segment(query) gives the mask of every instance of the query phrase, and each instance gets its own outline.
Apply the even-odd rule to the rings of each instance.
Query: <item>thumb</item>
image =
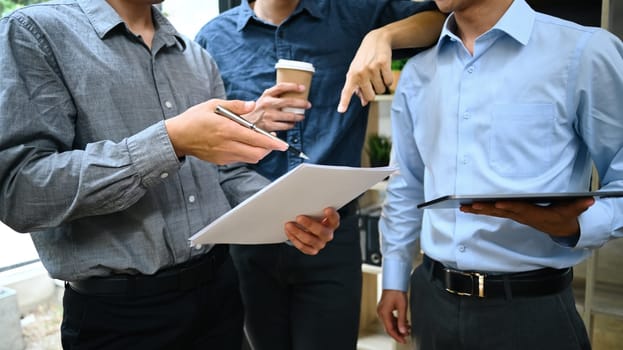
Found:
[[[406,313],[404,312],[399,312],[398,315],[397,321],[398,331],[403,335],[407,335],[409,332],[409,327],[407,323],[406,317]]]
[[[582,203],[578,206],[582,213],[595,203],[595,198],[593,197],[589,198],[588,198],[581,202]]]
[[[252,112],[254,109],[256,104],[255,101],[230,100],[222,103],[223,107],[224,107],[239,115],[243,115]]]

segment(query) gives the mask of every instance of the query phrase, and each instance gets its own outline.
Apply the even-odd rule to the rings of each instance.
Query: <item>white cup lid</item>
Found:
[[[276,70],[277,69],[281,68],[290,69],[302,70],[311,72],[315,72],[315,68],[314,68],[313,64],[306,62],[292,60],[280,59],[279,60],[275,65]]]

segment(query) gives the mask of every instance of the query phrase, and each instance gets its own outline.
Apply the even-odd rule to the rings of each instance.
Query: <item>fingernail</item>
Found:
[[[254,103],[254,101],[245,101],[244,107],[247,108],[247,109],[252,107]]]

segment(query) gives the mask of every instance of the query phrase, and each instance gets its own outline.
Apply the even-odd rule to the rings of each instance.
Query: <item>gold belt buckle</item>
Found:
[[[449,288],[444,288],[449,292],[457,295],[466,296],[476,296],[480,298],[484,298],[485,294],[484,287],[484,281],[486,274],[481,273],[477,272],[467,272],[454,270],[452,269],[444,268],[445,272],[450,274],[454,273],[459,274],[470,277],[471,281],[472,291],[470,292],[462,292],[453,290]],[[477,281],[477,295],[476,295],[474,286],[476,285],[475,281]]]

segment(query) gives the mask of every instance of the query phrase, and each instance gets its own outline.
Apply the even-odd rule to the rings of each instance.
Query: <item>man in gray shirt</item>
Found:
[[[284,151],[282,145],[212,113],[218,103],[238,113],[248,113],[256,107],[253,102],[225,101],[222,81],[213,60],[194,43],[181,36],[149,1],[105,0],[72,0],[36,5],[18,10],[0,21],[0,219],[17,231],[31,233],[42,261],[52,277],[66,281],[62,338],[63,348],[167,349],[180,348],[240,349],[242,336],[242,312],[236,276],[225,246],[189,247],[188,237],[269,182],[237,162],[255,163],[272,150]],[[340,218],[335,210],[327,208],[323,218],[300,217],[284,226],[286,237],[305,254],[316,254],[332,237]]]

